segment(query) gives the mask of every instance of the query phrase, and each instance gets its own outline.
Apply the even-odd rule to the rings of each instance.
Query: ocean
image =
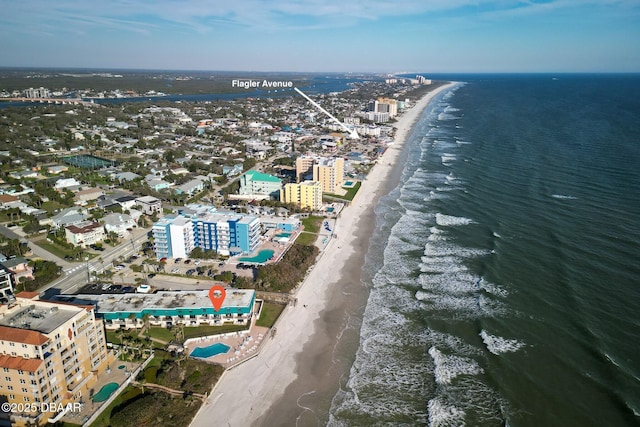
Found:
[[[329,416],[329,426],[415,425],[444,426],[640,426],[640,140],[640,75],[539,75],[493,76],[460,76],[461,83],[437,96],[423,113],[406,144],[400,182],[376,207],[377,226],[366,257],[363,279],[370,292],[362,323],[359,347],[349,376],[333,399]]]

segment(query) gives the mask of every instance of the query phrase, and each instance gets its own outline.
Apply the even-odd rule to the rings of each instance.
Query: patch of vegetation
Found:
[[[264,301],[260,317],[255,324],[258,326],[268,327],[268,328],[272,327],[275,322],[278,318],[286,306],[287,305],[265,302]]]
[[[256,281],[256,289],[274,292],[288,292],[295,288],[303,279],[307,271],[313,264],[319,252],[317,246],[311,246],[295,243],[287,252],[279,263],[275,264],[270,264],[258,267]]]
[[[224,371],[224,367],[193,359],[187,358],[178,362],[165,358],[157,372],[157,383],[166,387],[192,393],[202,393],[209,392],[216,383]]]
[[[316,240],[317,240],[317,234],[311,233],[304,231],[300,233],[295,242],[301,245],[308,245],[306,246],[314,245]]]
[[[171,427],[189,425],[201,405],[201,400],[188,396],[178,397],[174,397],[162,392],[151,392],[142,394],[134,399],[130,399],[114,409],[111,414],[110,421],[110,426],[114,427],[149,426],[160,427],[164,426]]]

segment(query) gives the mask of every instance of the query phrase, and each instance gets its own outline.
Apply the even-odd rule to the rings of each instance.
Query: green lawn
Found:
[[[256,323],[257,326],[272,327],[273,325],[284,309],[286,305],[264,302],[263,305],[260,317]]]
[[[239,325],[229,325],[215,326],[205,325],[207,326],[189,327],[185,327],[184,330],[185,339],[200,337],[209,335],[213,335],[239,331],[246,330],[250,327],[249,326]]]
[[[60,258],[64,259],[65,256],[73,256],[73,253],[68,249],[45,240],[33,242],[47,251],[59,257]]]
[[[153,338],[159,339],[164,341],[169,342],[173,339],[174,335],[171,330],[166,328],[160,327],[150,327],[149,335]]]
[[[307,245],[314,245],[317,238],[317,234],[307,232],[303,232],[301,233],[300,233],[295,242],[296,244]]]
[[[322,217],[314,216],[310,216],[307,218],[300,219],[304,227],[304,230],[308,232],[317,233],[319,230],[322,222],[324,218]]]
[[[336,194],[326,193],[324,195],[328,196],[333,198],[346,200],[348,201],[352,201],[359,190],[361,186],[361,182],[359,181],[351,188],[342,188],[348,192],[344,195],[344,196]]]

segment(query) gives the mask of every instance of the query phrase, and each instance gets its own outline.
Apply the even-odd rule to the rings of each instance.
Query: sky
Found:
[[[135,69],[354,72],[418,72],[451,73],[508,72],[640,72],[640,0],[270,0],[0,0],[0,66],[21,67],[63,67]]]

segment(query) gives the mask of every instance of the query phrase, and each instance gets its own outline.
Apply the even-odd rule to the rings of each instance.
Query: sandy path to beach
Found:
[[[287,387],[296,380],[299,363],[313,364],[317,355],[306,353],[318,350],[316,346],[305,346],[313,335],[317,326],[315,322],[325,310],[331,309],[327,304],[332,294],[340,291],[340,284],[346,263],[359,251],[367,251],[362,238],[352,239],[359,229],[372,230],[373,207],[386,188],[385,184],[399,157],[406,139],[412,127],[433,96],[451,86],[447,84],[430,92],[422,98],[398,120],[395,140],[369,174],[363,184],[355,201],[343,211],[337,223],[335,233],[338,237],[330,242],[319,260],[297,293],[298,303],[294,306],[287,306],[277,324],[277,332],[273,338],[269,338],[258,356],[231,370],[226,371],[193,421],[191,427],[208,427],[212,425],[226,425],[234,427],[249,426],[267,413],[273,404],[281,400]],[[286,425],[295,425],[296,419],[291,419]],[[361,271],[362,264],[354,267]]]

